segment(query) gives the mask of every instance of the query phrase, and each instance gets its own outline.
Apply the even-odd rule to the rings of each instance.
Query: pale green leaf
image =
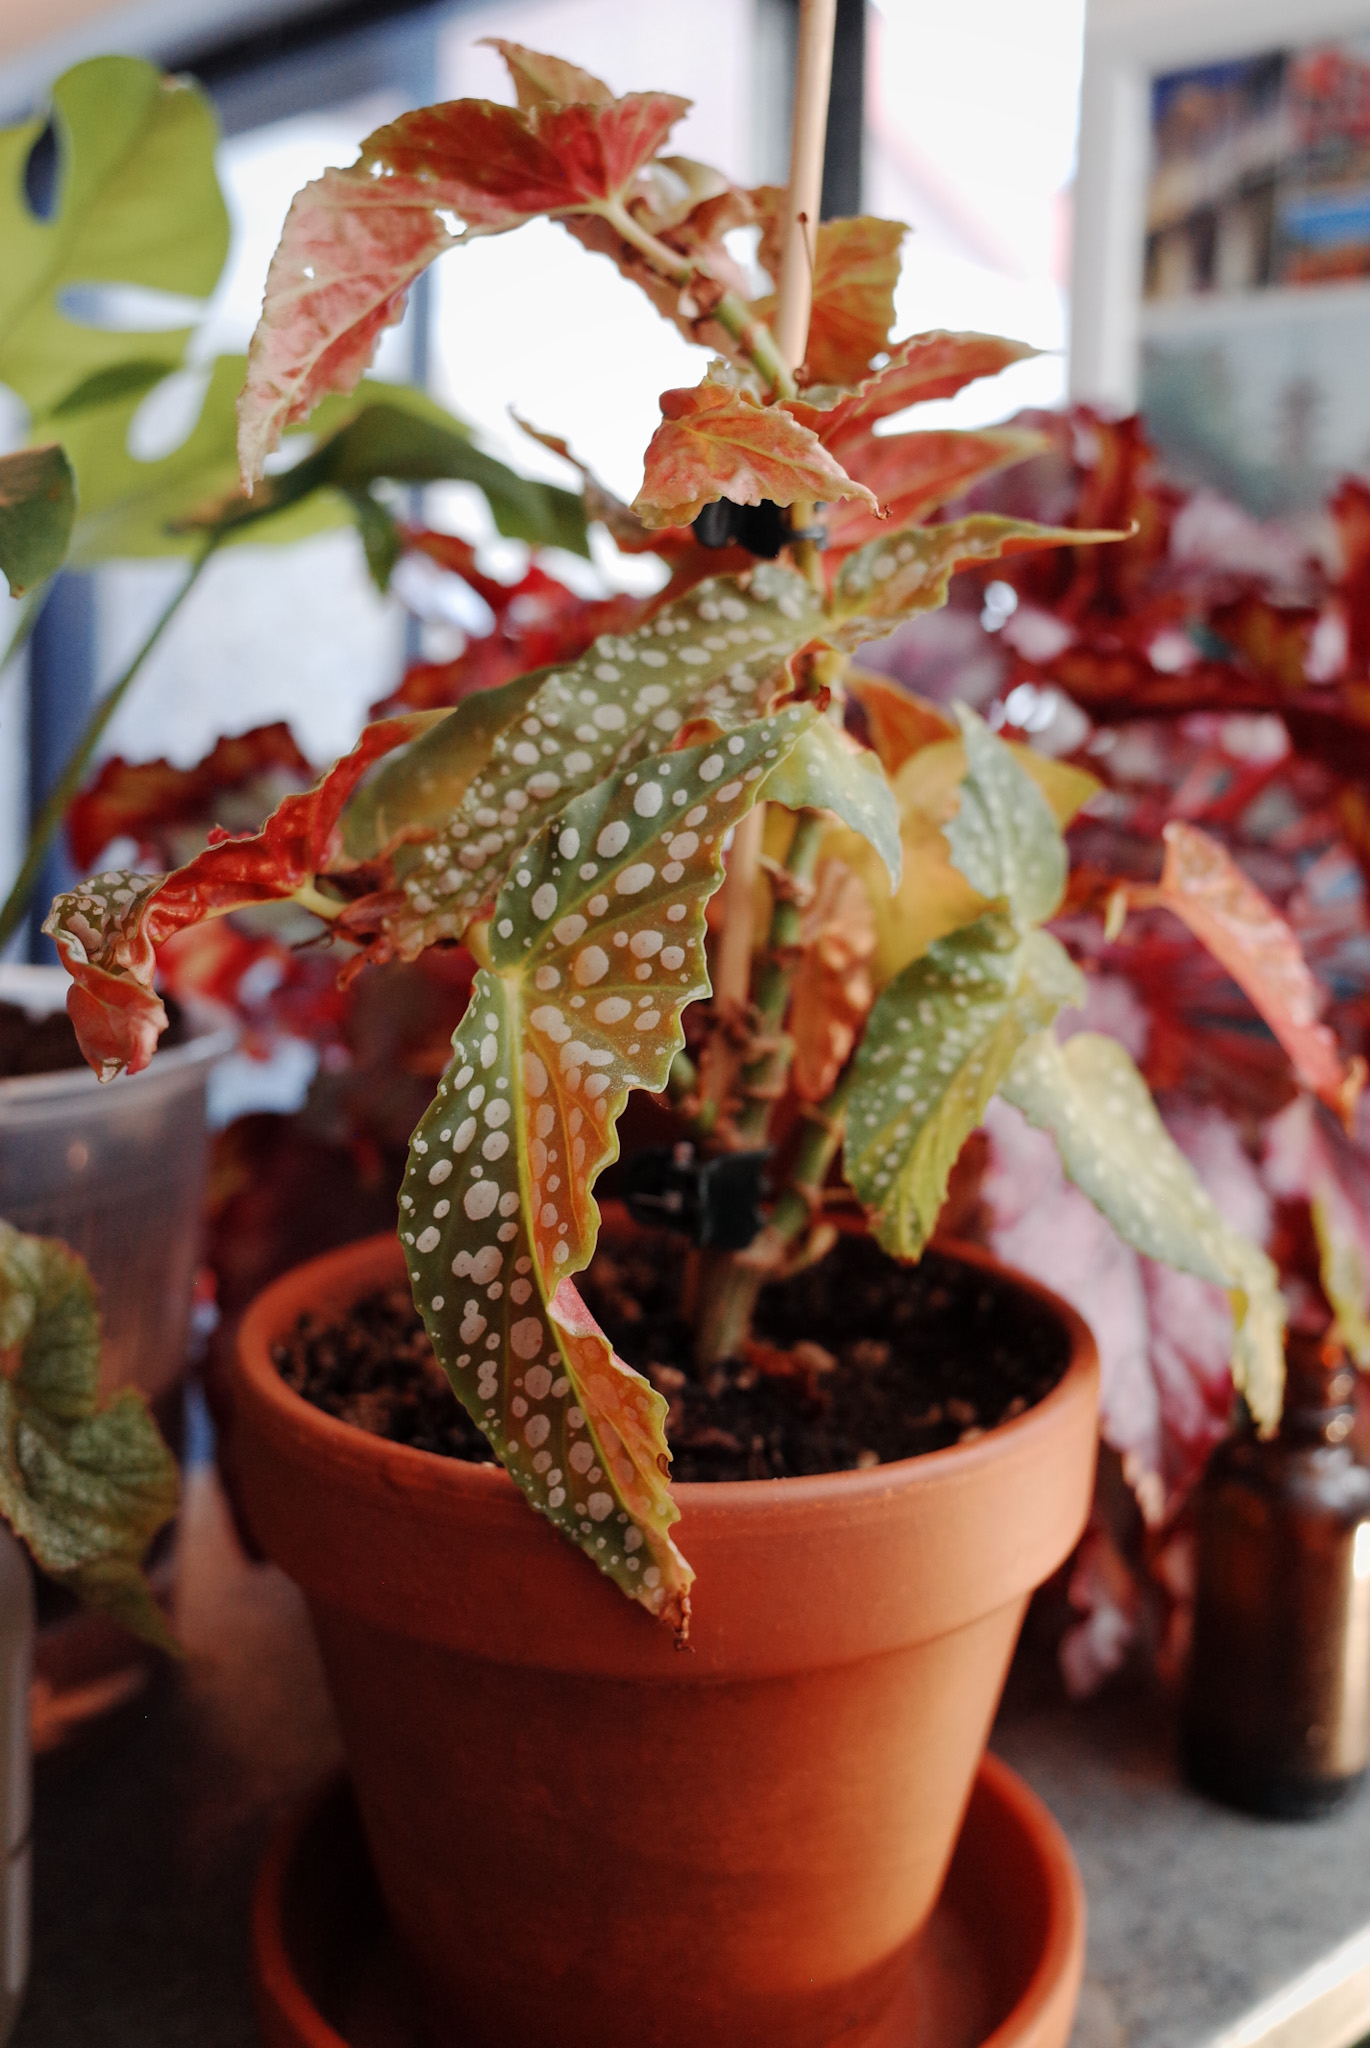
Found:
[[[682,1009],[709,991],[704,944],[704,907],[721,880],[724,837],[751,805],[766,774],[815,716],[813,707],[792,707],[710,744],[646,759],[571,802],[526,851],[497,901],[490,930],[491,968],[478,973],[448,1073],[415,1136],[401,1200],[401,1231],[416,1299],[455,1391],[529,1499],[626,1591],[656,1613],[678,1620],[692,1574],[668,1537],[676,1512],[665,1485],[664,1401],[612,1353],[569,1281],[590,1262],[598,1226],[594,1179],[617,1152],[616,1121],[630,1088],[661,1090],[683,1039]]]
[[[1312,1195],[1310,1206],[1319,1255],[1319,1275],[1324,1293],[1335,1314],[1335,1332],[1361,1371],[1370,1368],[1370,1298],[1359,1239],[1353,1220],[1345,1214],[1345,1195],[1326,1185]]]
[[[827,635],[836,646],[855,647],[889,632],[907,618],[946,604],[951,576],[959,568],[1039,548],[1120,540],[1124,534],[1050,527],[993,514],[974,514],[948,523],[910,527],[867,544],[851,554],[839,569],[833,593],[831,622]]]
[[[1083,980],[1061,945],[1046,932],[1019,933],[1008,919],[993,913],[935,943],[883,990],[872,1009],[858,1053],[848,1105],[844,1159],[846,1179],[871,1214],[873,1231],[884,1248],[899,1257],[917,1258],[931,1234],[945,1198],[951,1168],[1025,1040],[1048,1024],[1063,1006],[1082,1000]]]
[[[547,672],[522,715],[495,738],[485,772],[465,790],[448,827],[424,849],[422,866],[404,878],[408,909],[387,928],[394,948],[406,958],[443,939],[460,938],[505,881],[517,852],[574,796],[666,745],[688,721],[705,717],[726,733],[762,714],[789,683],[786,662],[818,629],[822,618],[807,580],[787,569],[762,565],[748,579],[711,579],[628,635],[603,635],[580,659]]]
[[[549,671],[540,669],[491,689],[473,692],[449,712],[434,712],[428,729],[403,749],[386,757],[346,806],[340,822],[345,863],[358,864],[378,858],[410,839],[419,839],[450,817],[475,774],[487,764],[496,736],[521,713]]]
[[[28,1237],[0,1221],[0,1511],[46,1572],[150,1641],[176,1647],[139,1568],[152,1537],[176,1510],[178,1471],[140,1395],[127,1388],[103,1405],[99,1396],[99,1322],[93,1286],[84,1263],[57,1240]]]
[[[892,890],[899,887],[902,864],[901,826],[897,801],[877,755],[853,741],[826,718],[815,723],[768,778],[761,796],[793,810],[808,808],[830,811],[871,844],[886,866]]]
[[[953,863],[984,900],[1004,904],[1020,929],[1043,923],[1055,913],[1064,897],[1068,868],[1065,842],[1048,799],[1008,745],[993,734],[983,720],[966,706],[955,706],[966,748],[967,774],[961,785],[958,810],[944,830]]]
[[[207,96],[184,80],[167,80],[154,66],[134,58],[100,57],[73,67],[52,88],[51,111],[58,159],[53,214],[44,220],[31,213],[24,192],[25,165],[47,121],[43,113],[0,133],[0,236],[6,255],[0,274],[0,376],[39,416],[97,374],[133,359],[162,361],[168,370],[179,362],[189,330],[161,331],[85,325],[62,309],[66,295],[95,285],[129,286],[202,300],[214,289],[227,253],[229,225],[215,170],[217,123]]]
[[[18,597],[53,574],[63,561],[70,538],[75,508],[74,482],[70,465],[61,448],[54,445],[21,451],[0,458],[0,571],[7,581],[11,597]]]
[[[1125,1049],[1114,1039],[1082,1032],[1062,1045],[1045,1030],[1022,1049],[1001,1091],[1031,1122],[1055,1136],[1065,1171],[1100,1210],[1123,1240],[1141,1253],[1228,1289],[1234,1309],[1233,1376],[1258,1420],[1268,1428],[1278,1420],[1283,1380],[1283,1310],[1276,1269],[1266,1255],[1225,1221],[1163,1125],[1145,1083]]]

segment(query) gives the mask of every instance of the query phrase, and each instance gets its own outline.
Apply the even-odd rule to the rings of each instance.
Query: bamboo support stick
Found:
[[[821,191],[837,0],[801,0],[786,211],[782,229],[782,261],[774,335],[788,370],[795,371],[804,359],[811,311],[814,253]],[[749,999],[756,879],[762,844],[764,806],[756,805],[735,830],[723,892],[723,916],[714,974],[715,995],[723,1005],[742,1010]],[[802,524],[813,515],[799,506]]]

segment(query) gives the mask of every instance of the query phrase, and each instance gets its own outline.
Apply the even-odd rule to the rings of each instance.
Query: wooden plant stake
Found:
[[[788,187],[782,231],[782,263],[774,332],[780,354],[791,371],[799,369],[806,351],[811,308],[817,225],[819,216],[837,0],[801,0]],[[764,805],[756,804],[735,831],[722,894],[722,920],[713,980],[722,1016],[745,1014],[749,999],[756,883],[764,830]],[[735,1062],[719,1058],[708,1092],[717,1098],[725,1092]],[[792,524],[801,529],[812,521],[812,506],[791,507]]]

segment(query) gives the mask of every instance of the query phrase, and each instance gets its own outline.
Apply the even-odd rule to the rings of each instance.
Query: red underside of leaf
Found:
[[[1343,1062],[1334,1033],[1317,1019],[1321,995],[1290,926],[1215,840],[1190,825],[1175,821],[1165,827],[1166,854],[1159,898],[1197,936],[1245,992],[1287,1052],[1301,1081],[1348,1122],[1365,1079],[1364,1061]]]
[[[181,769],[164,759],[132,764],[118,756],[106,762],[94,782],[74,801],[66,822],[73,862],[83,871],[89,870],[115,838],[130,836],[142,846],[169,827],[213,818],[218,801],[271,771],[306,782],[315,772],[301,753],[287,724],[279,722],[218,740],[210,754],[190,768]]]

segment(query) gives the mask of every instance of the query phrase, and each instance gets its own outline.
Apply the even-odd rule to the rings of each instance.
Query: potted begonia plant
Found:
[[[1020,356],[1013,343],[940,332],[889,343],[899,228],[865,220],[821,227],[803,81],[789,192],[750,192],[662,149],[683,101],[611,91],[579,68],[502,43],[519,105],[464,101],[403,116],[297,198],[272,267],[240,409],[245,481],[254,486],[281,430],[358,375],[419,270],[460,240],[553,216],[721,357],[697,390],[668,393],[632,511],[592,490],[594,514],[674,561],[670,586],[575,655],[435,710],[380,719],[313,789],[286,797],[257,833],[220,839],[171,875],[102,874],[56,902],[48,923],[75,981],[70,1008],[90,1062],[105,1075],[147,1064],[162,1026],[156,949],[207,918],[271,900],[309,909],[356,967],[465,945],[475,973],[448,1067],[413,1135],[397,1233],[318,1260],[270,1288],[244,1325],[236,1448],[251,1523],[309,1595],[383,1892],[439,2029],[484,2042],[874,2044],[940,1883],[1029,1592],[1070,1550],[1087,1514],[1095,1439],[1095,1365],[1086,1331],[1062,1306],[977,1258],[924,1260],[960,1149],[999,1090],[1057,1137],[1067,1169],[1130,1241],[1230,1289],[1236,1374],[1260,1416],[1278,1411],[1283,1316],[1270,1262],[1224,1222],[1164,1129],[1124,1048],[1089,1031],[1059,1042],[1052,1021],[1084,993],[1080,969],[1050,930],[1068,878],[1062,825],[1095,786],[1003,741],[970,711],[947,721],[852,671],[851,651],[943,600],[956,567],[1021,550],[1113,538],[990,514],[937,522],[938,505],[1034,445],[1015,434],[882,434],[881,423]],[[449,1458],[354,1427],[285,1384],[319,1367],[336,1376],[353,1315],[391,1332],[404,1283],[471,1427]],[[662,1104],[668,1140],[631,1158],[602,1250],[595,1192],[632,1092]],[[799,1431],[893,1369],[890,1431],[864,1411],[815,1456],[767,1408],[788,1400]],[[670,1488],[666,1416],[673,1404],[712,1483]],[[751,222],[775,296],[740,271],[723,238]],[[427,1370],[413,1329],[394,1335],[393,1370]],[[695,1239],[636,1231],[630,1214],[690,1224]]]

